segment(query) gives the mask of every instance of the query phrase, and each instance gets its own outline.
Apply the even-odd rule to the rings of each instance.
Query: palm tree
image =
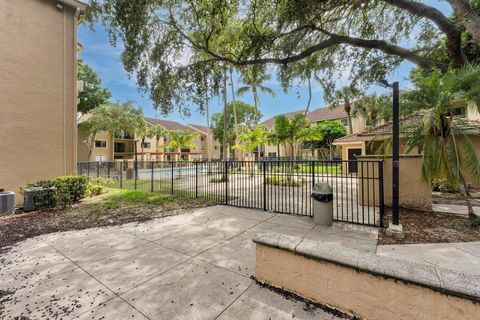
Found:
[[[164,127],[157,125],[149,128],[150,134],[153,138],[154,136],[156,140],[156,152],[157,154],[156,157],[158,161],[158,154],[160,151],[160,147],[159,142],[162,136],[163,137],[167,132],[167,131]]]
[[[414,78],[415,89],[404,94],[404,102],[407,108],[421,110],[422,120],[405,133],[406,138],[407,152],[416,146],[423,151],[422,164],[422,179],[428,183],[437,178],[443,178],[453,184],[459,185],[462,194],[467,204],[469,217],[472,225],[480,226],[480,218],[475,214],[470,200],[469,185],[466,178],[474,178],[477,182],[480,178],[479,164],[469,136],[474,135],[480,135],[480,127],[469,125],[468,121],[455,115],[455,109],[473,107],[480,111],[480,69],[472,66],[467,66],[461,69],[452,69],[443,74],[436,69],[428,76]]]
[[[154,134],[150,131],[150,127],[144,122],[136,128],[135,129],[135,134],[139,136],[141,140],[141,146],[140,144],[141,152],[141,159],[143,166],[145,166],[144,159],[144,146],[146,138],[150,138],[154,137]]]
[[[245,85],[237,89],[237,95],[242,96],[251,90],[254,100],[254,105],[257,111],[259,111],[260,103],[258,95],[258,91],[269,94],[273,97],[275,97],[275,92],[270,88],[261,84],[271,79],[271,76],[266,73],[264,67],[258,65],[248,68],[244,68],[241,72],[241,82]]]
[[[366,120],[366,125],[369,127],[373,127],[377,125],[382,122],[387,122],[391,121],[391,98],[386,95],[378,95],[374,93],[369,95],[364,96],[355,102],[355,107],[353,111],[352,110],[352,115],[362,115]]]
[[[296,114],[295,116],[289,119],[284,115],[277,116],[275,119],[274,130],[275,139],[278,144],[283,144],[287,151],[287,145],[289,145],[291,149],[291,155],[295,161],[299,141],[300,142],[306,140],[309,133],[307,129],[309,127],[306,118],[304,114]]]
[[[179,161],[181,154],[181,150],[187,148],[192,148],[196,145],[194,139],[198,137],[198,133],[194,132],[186,131],[167,131],[168,141],[161,147],[177,150],[176,160]],[[181,174],[179,169],[179,179]]]
[[[240,134],[238,139],[240,143],[234,146],[235,149],[239,149],[248,152],[252,153],[254,150],[268,142],[268,133],[265,127],[259,125],[252,130],[248,128],[244,128]],[[253,176],[253,171],[251,171],[251,176]]]
[[[353,129],[351,115],[353,105],[353,101],[363,94],[363,93],[352,85],[348,85],[350,86],[345,86],[340,89],[335,91],[331,99],[332,101],[331,108],[337,107],[342,104],[347,115],[348,124],[349,128],[349,133],[351,134],[353,133]]]

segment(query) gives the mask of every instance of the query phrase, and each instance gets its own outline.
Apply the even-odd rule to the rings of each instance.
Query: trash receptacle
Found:
[[[126,178],[127,180],[131,180],[134,179],[134,175],[135,171],[134,168],[127,168],[126,171]]]
[[[319,225],[326,226],[330,226],[333,221],[333,190],[331,186],[327,183],[323,182],[319,182],[314,185],[311,196],[313,204],[313,209],[314,223]]]

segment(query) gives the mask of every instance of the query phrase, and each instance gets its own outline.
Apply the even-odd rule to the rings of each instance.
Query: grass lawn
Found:
[[[215,204],[205,199],[186,197],[181,195],[165,193],[153,193],[137,190],[108,189],[106,193],[95,197],[85,199],[69,208],[65,209],[58,208],[25,213],[18,210],[16,214],[0,217],[0,248],[8,246],[31,237],[53,232],[84,229],[94,227],[118,225],[136,221],[144,221],[154,218],[168,216],[185,212],[189,209],[211,205]]]

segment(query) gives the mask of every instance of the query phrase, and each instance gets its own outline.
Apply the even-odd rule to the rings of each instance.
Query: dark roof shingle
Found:
[[[158,119],[147,117],[145,117],[145,121],[152,125],[159,125],[164,127],[165,129],[173,131],[176,130],[184,131],[188,131],[193,130],[180,123],[173,121],[168,120]]]
[[[289,119],[293,118],[296,115],[305,113],[305,110],[297,110],[299,111],[295,111],[277,115],[266,120],[260,123],[260,125],[263,125],[267,127],[271,127],[274,125],[275,121],[275,119],[277,116],[284,115]]]
[[[307,117],[309,121],[314,122],[330,120],[342,119],[347,117],[347,113],[345,112],[344,107],[343,105],[339,105],[333,108],[329,107],[322,107],[314,110],[309,113]]]

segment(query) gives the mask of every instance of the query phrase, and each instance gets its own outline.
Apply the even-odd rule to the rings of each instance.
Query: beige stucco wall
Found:
[[[401,155],[399,165],[400,188],[399,201],[400,206],[425,211],[432,211],[432,190],[431,185],[422,181],[421,176],[421,167],[422,159],[421,155]],[[362,175],[367,176],[366,162],[359,166],[360,193],[368,188],[370,191],[363,194],[370,194],[370,203],[379,203],[379,195],[378,180],[362,180]],[[385,205],[391,206],[392,202],[392,176],[393,166],[391,157],[385,157],[383,164],[384,200]],[[383,157],[367,156],[361,156],[359,160],[378,160]],[[374,182],[377,185],[373,186]]]
[[[76,22],[74,16],[74,9],[65,5],[63,10],[57,9],[57,1],[45,0],[2,0],[0,4],[0,97],[0,188],[16,191],[27,182],[50,178],[61,175],[74,173],[76,169],[77,150],[76,115]]]
[[[428,288],[378,276],[329,262],[310,259],[292,252],[257,244],[256,255],[256,279],[287,290],[314,301],[325,304],[370,320],[402,320],[406,319],[429,320],[469,320],[478,319],[480,312],[480,306],[477,302],[441,293]]]

